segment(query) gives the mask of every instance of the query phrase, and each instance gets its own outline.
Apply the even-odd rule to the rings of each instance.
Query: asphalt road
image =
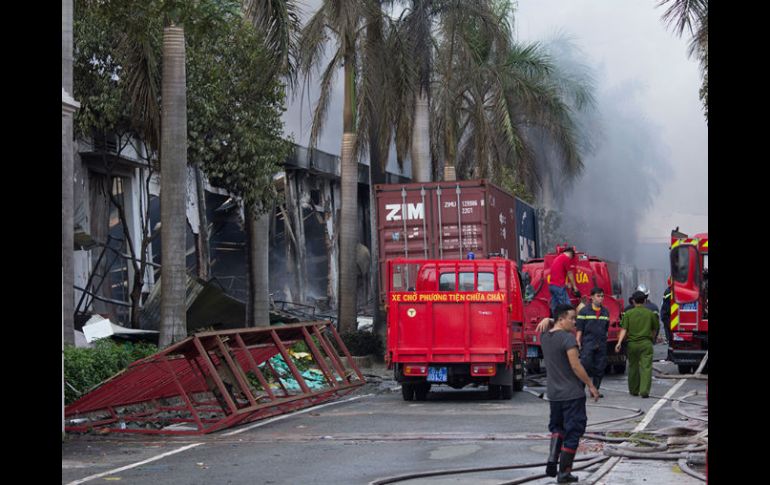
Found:
[[[487,400],[484,388],[456,390],[440,387],[431,392],[425,402],[404,402],[390,372],[381,368],[368,369],[370,383],[333,404],[292,414],[256,427],[252,424],[207,436],[182,438],[109,435],[70,435],[62,445],[62,483],[189,484],[365,484],[380,478],[407,473],[451,468],[484,467],[543,462],[546,458],[549,435],[547,431],[548,404],[535,395],[545,391],[533,382],[529,392],[516,392],[512,400]],[[592,405],[588,407],[589,431],[632,430],[645,417],[595,426],[591,423],[628,416],[635,409],[650,410],[659,399],[630,396],[627,392],[625,375],[606,376],[602,389],[605,396],[598,404],[622,407],[618,409]],[[493,484],[541,472],[542,467],[525,470],[512,470],[446,477],[424,478],[401,483]],[[645,430],[696,424],[697,420],[686,418],[665,401]],[[706,381],[686,380],[673,396],[680,397],[691,391],[698,391],[688,401],[705,403]],[[663,396],[678,380],[653,378],[652,396]],[[578,455],[601,452],[603,443],[583,439]],[[656,361],[655,367],[667,373],[676,373],[676,366]],[[136,466],[129,466],[181,449],[176,453]],[[665,348],[659,345],[656,349],[656,359],[664,358]],[[703,408],[687,404],[681,408],[694,413]],[[532,483],[555,483],[555,479],[543,479]]]

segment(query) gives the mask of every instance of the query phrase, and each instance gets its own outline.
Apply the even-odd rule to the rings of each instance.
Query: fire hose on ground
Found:
[[[622,442],[621,446],[607,446],[602,456],[594,454],[574,459],[577,462],[586,462],[574,467],[573,471],[590,468],[595,465],[606,461],[613,457],[640,459],[669,460],[677,460],[678,467],[685,473],[705,482],[706,476],[692,469],[688,464],[703,465],[706,461],[707,441],[707,429],[697,433],[694,437],[680,438],[669,438],[666,443],[630,437],[608,437],[593,433],[584,434],[583,438],[599,441],[612,442]],[[455,469],[443,469],[426,472],[418,472],[389,477],[372,481],[368,485],[382,485],[426,477],[532,468],[546,466],[545,462],[524,464],[490,467]],[[635,412],[630,415],[588,424],[587,427],[596,426],[609,423],[630,420],[644,414],[641,409],[610,405],[589,404],[586,406],[628,410]],[[660,397],[672,402],[672,409],[688,418],[708,422],[707,418],[698,417],[681,410],[680,403],[701,405],[684,400],[698,393],[691,391],[678,399]],[[496,484],[500,485],[517,485],[547,477],[547,474],[538,474]],[[701,378],[701,372],[709,358],[707,352],[694,374],[695,378]],[[630,440],[642,444],[650,445],[647,447],[635,447],[623,446]],[[667,451],[669,446],[688,445],[683,451]],[[544,401],[544,393],[524,389]],[[594,484],[601,476],[585,483]],[[536,379],[529,379],[539,384]]]

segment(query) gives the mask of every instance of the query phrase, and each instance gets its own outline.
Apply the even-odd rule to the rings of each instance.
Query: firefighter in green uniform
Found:
[[[658,319],[652,311],[644,306],[646,295],[640,291],[636,291],[631,298],[635,307],[624,313],[621,322],[621,331],[615,348],[616,352],[620,352],[622,343],[625,337],[628,336],[627,354],[628,366],[628,383],[629,393],[634,396],[639,395],[643,398],[649,397],[652,377],[653,341],[659,324]]]

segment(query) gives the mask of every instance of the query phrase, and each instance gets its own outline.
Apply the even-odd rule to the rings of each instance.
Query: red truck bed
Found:
[[[398,259],[389,261],[387,277],[389,284],[387,301],[388,329],[386,358],[389,364],[396,367],[397,380],[424,381],[429,366],[437,364],[449,369],[448,386],[460,387],[471,382],[491,382],[490,378],[505,371],[509,375],[501,386],[513,387],[512,367],[523,360],[524,346],[522,326],[523,308],[516,266],[512,261],[500,258],[485,260],[416,260]],[[490,374],[478,375],[480,364],[488,364]],[[410,374],[412,366],[418,370]]]

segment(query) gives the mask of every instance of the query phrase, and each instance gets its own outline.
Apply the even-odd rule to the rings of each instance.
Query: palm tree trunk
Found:
[[[444,169],[444,181],[452,181],[456,180],[456,175],[455,166],[456,162],[455,158],[456,148],[454,137],[452,104],[447,101],[445,109],[445,118],[444,122],[445,130],[445,155],[446,159]],[[447,67],[448,71],[446,83],[448,89],[451,89],[453,66],[456,28],[456,19],[453,15],[449,38],[450,48]]]
[[[269,259],[268,255],[269,241],[269,231],[271,216],[270,212],[259,214],[256,206],[247,206],[245,211],[248,245],[247,265],[249,296],[247,304],[247,326],[270,326],[269,305]]]
[[[162,101],[163,105],[161,121],[161,229],[162,233],[161,304],[160,347],[165,347],[186,337],[186,265],[185,261],[186,245],[186,207],[187,118],[185,58],[185,39],[183,27],[172,26],[164,28],[163,41]]]
[[[430,154],[429,105],[427,92],[421,89],[416,101],[415,110],[415,116],[412,134],[411,156],[412,164],[412,180],[415,182],[428,182],[432,181],[432,171]]]
[[[358,212],[357,208],[358,198],[358,166],[354,151],[354,146],[356,142],[355,121],[353,113],[354,99],[354,68],[352,55],[346,55],[344,68],[345,74],[343,119],[343,135],[341,155],[341,196],[339,272],[340,281],[339,302],[339,327],[342,332],[348,332],[355,331],[357,327],[357,294],[356,281],[357,277],[356,258],[356,245],[358,241]]]
[[[381,127],[376,118],[370,122],[369,144],[370,158],[369,180],[370,214],[370,253],[371,257],[370,268],[370,292],[369,299],[373,295],[375,299],[373,321],[373,333],[380,336],[384,342],[386,338],[387,324],[384,312],[380,301],[379,244],[378,222],[376,212],[377,206],[375,185],[386,183],[385,168],[387,160],[383,161],[379,149],[380,142],[379,138]]]

